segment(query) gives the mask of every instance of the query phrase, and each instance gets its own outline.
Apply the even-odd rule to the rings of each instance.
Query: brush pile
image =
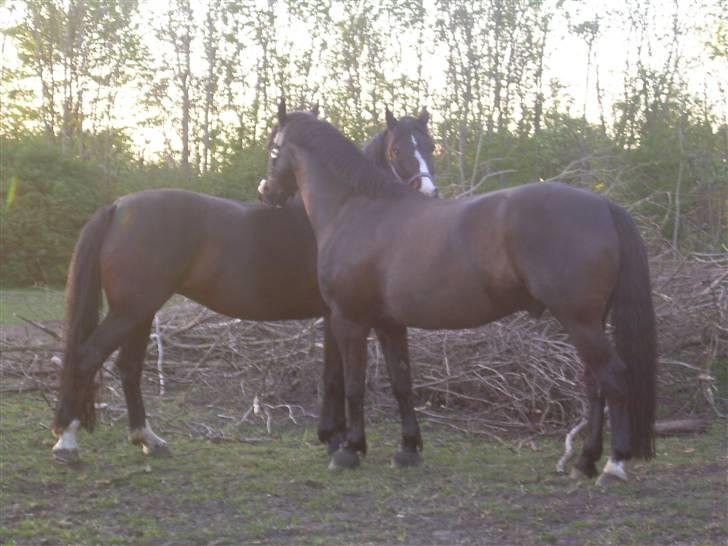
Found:
[[[584,397],[581,379],[582,367],[560,324],[547,314],[539,320],[520,313],[477,329],[453,332],[410,330],[409,341],[418,411],[457,428],[492,435],[509,432],[541,433],[569,428],[584,415]],[[151,336],[143,380],[146,396],[172,396],[182,391],[190,402],[215,408],[219,414],[243,420],[254,414],[262,415],[269,428],[279,419],[313,417],[318,408],[323,354],[322,319],[273,323],[249,322],[225,318],[178,296],[159,312]],[[694,255],[680,261],[669,258],[652,260],[653,294],[658,321],[660,417],[695,415],[726,415],[728,403],[728,254]],[[0,369],[3,379],[1,391],[42,390],[50,400],[55,394],[61,352],[58,325],[27,325],[24,336],[0,331]],[[380,349],[373,334],[369,342],[368,403],[375,408],[397,411]],[[105,364],[101,401],[123,410],[124,402],[112,362]]]

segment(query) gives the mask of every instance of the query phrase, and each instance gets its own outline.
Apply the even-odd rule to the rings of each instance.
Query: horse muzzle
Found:
[[[281,207],[286,199],[281,195],[271,190],[268,184],[266,179],[262,179],[259,184],[258,189],[258,195],[260,200],[264,203],[270,206],[277,207]]]
[[[432,177],[429,173],[424,172],[420,172],[411,176],[405,183],[411,187],[430,197],[438,198],[439,192],[437,186],[436,186]]]

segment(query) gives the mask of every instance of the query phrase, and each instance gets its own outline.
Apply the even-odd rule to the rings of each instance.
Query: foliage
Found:
[[[2,210],[2,250],[18,247],[3,266],[2,282],[29,284],[45,280],[59,282],[74,238],[91,210],[117,196],[154,187],[178,187],[238,199],[256,199],[256,187],[265,170],[264,144],[278,99],[285,95],[292,109],[306,109],[319,100],[326,118],[361,145],[382,126],[385,105],[400,115],[416,113],[423,105],[431,110],[430,129],[439,145],[436,169],[444,195],[460,196],[553,177],[605,195],[629,207],[641,224],[664,237],[675,250],[721,251],[728,242],[728,124],[725,118],[725,19],[720,8],[695,0],[661,6],[654,0],[621,0],[623,9],[593,8],[568,0],[434,2],[385,0],[376,4],[360,0],[200,1],[176,0],[152,11],[150,0],[100,1],[23,0],[5,11],[15,15],[1,30],[16,57],[0,68],[3,196],[17,190],[18,207]],[[583,75],[584,89],[570,95],[553,56],[570,38],[573,73]],[[604,64],[616,30],[625,42],[623,64],[609,79],[610,95],[606,91]],[[45,209],[60,210],[61,203],[70,218],[51,224]],[[156,138],[164,150],[150,153],[146,147]],[[46,150],[35,164],[28,150]],[[48,192],[41,181],[56,180]],[[79,186],[90,190],[77,198]]]
[[[251,148],[230,159],[219,171],[200,176],[192,176],[182,167],[157,165],[133,166],[129,160],[112,171],[97,163],[70,157],[58,145],[50,144],[41,137],[28,137],[17,140],[1,139],[0,144],[0,253],[4,257],[0,271],[1,286],[62,285],[76,239],[82,227],[98,207],[108,204],[115,198],[133,192],[156,188],[180,188],[240,200],[257,200],[257,188],[267,157],[261,147]]]
[[[0,213],[0,253],[4,256],[0,279],[3,285],[60,284],[64,282],[68,260],[80,229],[100,203],[108,199],[109,191],[98,182],[104,178],[100,168],[90,163],[69,158],[58,148],[35,138],[18,141],[0,140],[1,151],[0,196],[4,202]]]

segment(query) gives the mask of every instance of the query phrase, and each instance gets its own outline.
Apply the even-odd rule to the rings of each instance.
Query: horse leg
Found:
[[[586,369],[586,373],[595,376],[599,390],[607,400],[612,434],[612,453],[597,483],[601,485],[616,481],[622,482],[628,480],[624,464],[631,456],[630,435],[627,400],[628,388],[626,366],[619,356],[604,332],[600,324],[586,325],[566,325]],[[597,414],[598,409],[592,409],[590,418]],[[585,444],[585,451],[591,447],[588,440]],[[591,439],[596,440],[596,431]]]
[[[613,350],[613,372],[615,376],[611,381],[617,385],[623,385],[623,387],[607,390],[607,400],[612,437],[612,453],[596,483],[603,486],[613,483],[625,482],[628,480],[624,463],[632,457],[631,444],[631,433],[629,415],[629,403],[627,396],[626,366],[620,357]]]
[[[318,435],[321,442],[327,445],[327,453],[332,456],[346,440],[346,416],[343,366],[341,354],[334,338],[329,317],[324,317],[324,345],[323,396],[321,412],[318,428]]]
[[[571,477],[577,479],[585,476],[591,478],[596,477],[598,473],[595,462],[601,458],[603,447],[604,398],[600,392],[597,381],[589,369],[585,375],[588,409],[586,433],[582,452],[572,469]]]
[[[332,330],[342,357],[343,356],[346,403],[348,411],[349,427],[345,441],[334,454],[331,461],[330,468],[354,468],[360,464],[358,453],[366,454],[367,448],[365,435],[364,416],[364,400],[365,380],[367,360],[367,337],[369,328],[353,322],[342,317],[331,316],[331,322]]]
[[[59,402],[58,415],[53,433],[59,438],[52,451],[55,459],[65,463],[73,463],[79,460],[78,447],[76,433],[80,426],[83,414],[94,413],[93,400],[94,376],[111,353],[121,345],[139,321],[129,317],[120,315],[110,311],[109,313],[80,348],[78,365],[73,367],[72,389],[63,394]],[[89,417],[92,424],[94,418]]]
[[[147,422],[145,410],[140,386],[142,371],[148,343],[152,319],[147,319],[135,327],[121,347],[116,364],[122,379],[122,384],[127,406],[129,425],[129,441],[133,444],[142,446],[143,454],[157,456],[165,456],[170,454],[166,441],[155,434]]]
[[[397,328],[385,330],[377,329],[375,331],[382,347],[390,378],[394,395],[398,403],[402,426],[402,438],[401,449],[393,458],[393,466],[400,467],[418,466],[422,461],[419,452],[422,448],[422,439],[414,408],[412,390],[410,361],[409,359],[406,328]]]

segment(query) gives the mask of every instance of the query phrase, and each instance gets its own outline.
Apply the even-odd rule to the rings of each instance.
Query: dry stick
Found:
[[[158,354],[157,366],[159,385],[159,396],[165,396],[165,379],[163,369],[164,351],[160,329],[159,319],[159,315],[155,314],[154,322],[155,332],[151,337],[156,342]]]
[[[12,352],[23,352],[46,351],[55,351],[59,349],[59,346],[49,345],[18,345],[10,344],[6,342],[0,342],[0,354]]]
[[[210,312],[207,308],[203,308],[201,312],[197,314],[197,316],[186,324],[179,328],[166,334],[170,335],[179,335],[208,321],[214,318],[216,315]],[[155,316],[155,323],[157,320]]]
[[[46,327],[34,321],[24,317],[20,315],[17,315],[20,319],[29,324],[49,335],[56,340],[61,341],[61,336],[57,333],[49,328]]]
[[[587,425],[587,419],[582,419],[578,424],[571,429],[565,438],[565,452],[556,465],[556,471],[559,473],[564,473],[566,465],[574,455],[573,441],[574,437]]]
[[[468,190],[462,192],[455,196],[456,199],[472,195],[488,180],[495,177],[505,174],[509,174],[517,171],[514,169],[505,169],[497,171],[485,175],[475,184],[471,186]]]

